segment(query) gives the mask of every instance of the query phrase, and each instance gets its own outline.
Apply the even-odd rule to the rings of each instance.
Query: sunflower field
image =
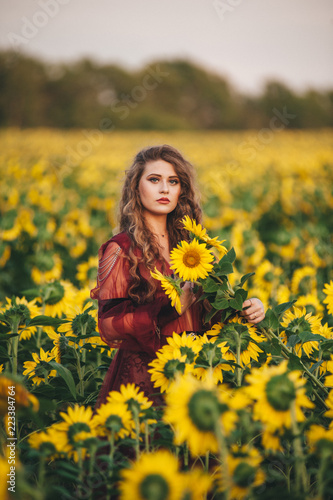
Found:
[[[197,500],[275,499],[283,495],[285,500],[333,499],[333,134],[332,130],[306,131],[269,130],[238,132],[118,132],[3,129],[0,133],[2,146],[0,156],[0,408],[1,415],[0,498],[26,500],[80,499]],[[164,142],[175,146],[195,165],[204,213],[203,227],[188,219],[183,222],[192,237],[187,247],[180,243],[172,255],[179,279],[189,279],[200,290],[207,307],[207,332],[203,335],[174,334],[152,362],[150,371],[156,390],[162,393],[166,404],[157,408],[133,383],[109,393],[107,402],[94,413],[94,406],[103,379],[115,352],[101,341],[97,326],[97,304],[89,298],[96,281],[98,248],[117,231],[116,213],[124,172],[139,148]],[[247,297],[260,297],[267,315],[257,326],[246,322],[238,313]],[[176,309],[179,299],[179,282],[155,273]],[[197,255],[197,267],[187,268],[186,259],[179,260],[190,249]]]

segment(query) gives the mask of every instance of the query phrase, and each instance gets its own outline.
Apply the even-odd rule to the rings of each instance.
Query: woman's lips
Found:
[[[160,198],[162,199],[158,199],[157,202],[164,204],[170,203],[170,200],[167,198]]]

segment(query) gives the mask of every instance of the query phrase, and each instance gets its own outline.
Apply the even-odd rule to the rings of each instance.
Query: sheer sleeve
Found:
[[[178,313],[170,309],[169,300],[164,293],[156,297],[154,301],[144,304],[138,304],[131,299],[128,294],[128,289],[130,285],[129,263],[123,250],[116,242],[111,242],[99,257],[97,287],[91,291],[92,298],[97,298],[99,306],[98,317],[98,323],[101,339],[112,347],[119,347],[137,351],[155,352],[159,347],[160,342],[159,333],[159,325],[172,320]]]

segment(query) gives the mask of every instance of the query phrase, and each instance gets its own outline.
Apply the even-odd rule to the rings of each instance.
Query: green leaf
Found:
[[[233,273],[233,267],[231,263],[227,262],[221,263],[221,260],[218,267],[218,271],[216,273],[217,276],[225,275]]]
[[[77,395],[76,394],[76,390],[75,383],[73,377],[71,373],[67,368],[60,364],[54,361],[50,361],[48,364],[57,371],[58,375],[63,378],[75,400],[76,400]]]
[[[216,310],[213,306],[212,309],[210,312],[206,313],[205,317],[205,321],[203,322],[207,323],[209,322],[218,311],[219,310]]]
[[[297,356],[292,353],[289,354],[289,359],[288,366],[290,370],[299,370],[304,371],[304,368],[298,356]]]
[[[243,286],[248,279],[254,275],[256,274],[253,272],[249,273],[248,273],[244,275],[243,275],[240,281],[240,285]]]
[[[212,303],[213,307],[217,310],[221,310],[225,309],[229,307],[229,301],[225,298],[220,297],[222,298],[218,298]]]
[[[295,302],[296,302],[296,298],[295,300],[283,303],[278,305],[274,308],[274,312],[279,316],[285,312],[287,310],[292,307]]]
[[[28,322],[27,321],[27,326],[51,326],[56,327],[68,322],[68,320],[66,319],[55,318],[48,316],[44,315],[40,315],[33,318]]]
[[[320,342],[326,340],[326,338],[321,335],[317,334],[314,334],[310,331],[304,331],[299,334],[299,338],[303,341],[301,342],[304,343],[311,341],[316,341]]]
[[[321,360],[312,365],[310,369],[309,370],[312,374],[324,361],[325,360]]]
[[[235,297],[229,301],[229,306],[238,311],[242,310],[243,300],[241,296],[237,295],[235,295]]]
[[[299,343],[301,343],[301,340],[298,334],[293,334],[288,338],[287,347],[292,347],[292,348]]]
[[[264,320],[260,323],[260,327],[266,328],[270,328],[273,330],[275,330],[279,328],[279,320],[275,312],[271,309],[267,309]]]
[[[234,248],[232,247],[222,258],[220,261],[221,264],[221,262],[223,263],[227,262],[231,264],[235,261],[236,257],[236,254]]]
[[[206,293],[210,293],[218,291],[221,286],[221,284],[216,282],[215,280],[209,277],[203,282],[203,289]]]

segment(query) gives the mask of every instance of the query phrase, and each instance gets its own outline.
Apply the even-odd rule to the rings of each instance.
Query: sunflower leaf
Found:
[[[221,264],[221,262],[223,263],[227,262],[231,264],[235,261],[236,257],[236,254],[234,248],[232,247],[222,258],[220,261]]]
[[[279,327],[279,320],[277,315],[274,310],[270,309],[267,309],[264,320],[260,322],[260,327],[265,328],[270,328],[274,330],[278,329]]]
[[[296,299],[294,299],[294,300],[277,305],[274,309],[274,311],[278,316],[282,315],[285,311],[292,307],[293,305],[296,301]]]
[[[62,365],[54,361],[50,361],[48,364],[57,371],[58,375],[63,378],[75,400],[76,400],[76,392],[75,383],[72,374],[69,370],[69,369]]]
[[[292,349],[296,345],[302,342],[301,341],[299,334],[293,334],[288,338],[287,347],[292,347]]]
[[[27,326],[31,327],[32,326],[51,326],[55,327],[59,326],[64,323],[68,322],[67,318],[66,320],[58,318],[54,318],[49,316],[43,315],[38,315],[31,319],[26,322]]]
[[[323,336],[318,334],[314,334],[310,331],[304,331],[299,334],[299,338],[301,339],[302,343],[302,344],[311,341],[318,341],[318,342],[326,340],[327,339]]]
[[[302,365],[301,361],[298,356],[290,352],[289,357],[288,367],[291,371],[296,370],[304,370],[303,363]]]

